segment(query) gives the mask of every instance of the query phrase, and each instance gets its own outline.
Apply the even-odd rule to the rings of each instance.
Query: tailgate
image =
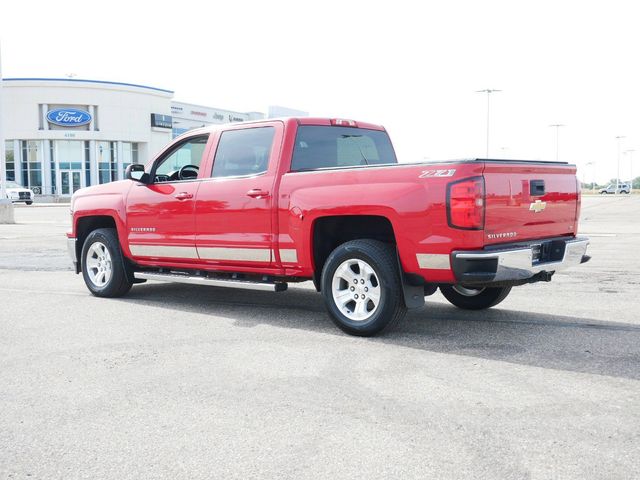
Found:
[[[579,198],[574,165],[558,163],[499,161],[486,161],[483,173],[485,184],[485,245],[570,235],[574,235],[577,229],[576,220]]]

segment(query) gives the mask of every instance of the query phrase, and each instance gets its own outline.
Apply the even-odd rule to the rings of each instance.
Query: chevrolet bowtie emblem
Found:
[[[535,200],[537,201],[531,203],[529,209],[529,210],[534,212],[537,213],[542,212],[546,207],[546,202],[542,202],[541,200]]]

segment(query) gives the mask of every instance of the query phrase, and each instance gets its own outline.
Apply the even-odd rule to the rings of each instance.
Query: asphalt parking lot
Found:
[[[68,227],[68,206],[16,207],[16,225],[0,225],[0,478],[103,478],[126,479],[155,478],[349,478],[632,479],[640,473],[640,196],[583,197],[581,232],[591,237],[590,263],[556,275],[553,282],[519,287],[497,308],[481,313],[464,312],[449,305],[438,292],[387,336],[370,339],[349,337],[335,328],[327,318],[321,298],[307,283],[280,294],[195,286],[151,283],[136,286],[127,297],[115,300],[93,298],[68,263],[64,233]]]

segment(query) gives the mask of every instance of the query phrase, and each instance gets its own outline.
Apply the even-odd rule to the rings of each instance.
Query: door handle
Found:
[[[175,197],[176,199],[180,200],[184,200],[193,198],[193,194],[186,192],[181,192],[175,195]]]
[[[269,196],[269,192],[259,189],[252,189],[247,192],[247,196],[254,198],[265,198]]]

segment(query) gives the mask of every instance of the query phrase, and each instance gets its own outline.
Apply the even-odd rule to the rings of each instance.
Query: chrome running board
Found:
[[[255,282],[243,280],[239,280],[212,278],[204,276],[188,275],[167,273],[145,272],[134,272],[134,278],[139,279],[166,282],[170,282],[190,284],[247,289],[254,290],[279,292],[287,289],[287,283],[283,282],[265,283],[267,282]]]

